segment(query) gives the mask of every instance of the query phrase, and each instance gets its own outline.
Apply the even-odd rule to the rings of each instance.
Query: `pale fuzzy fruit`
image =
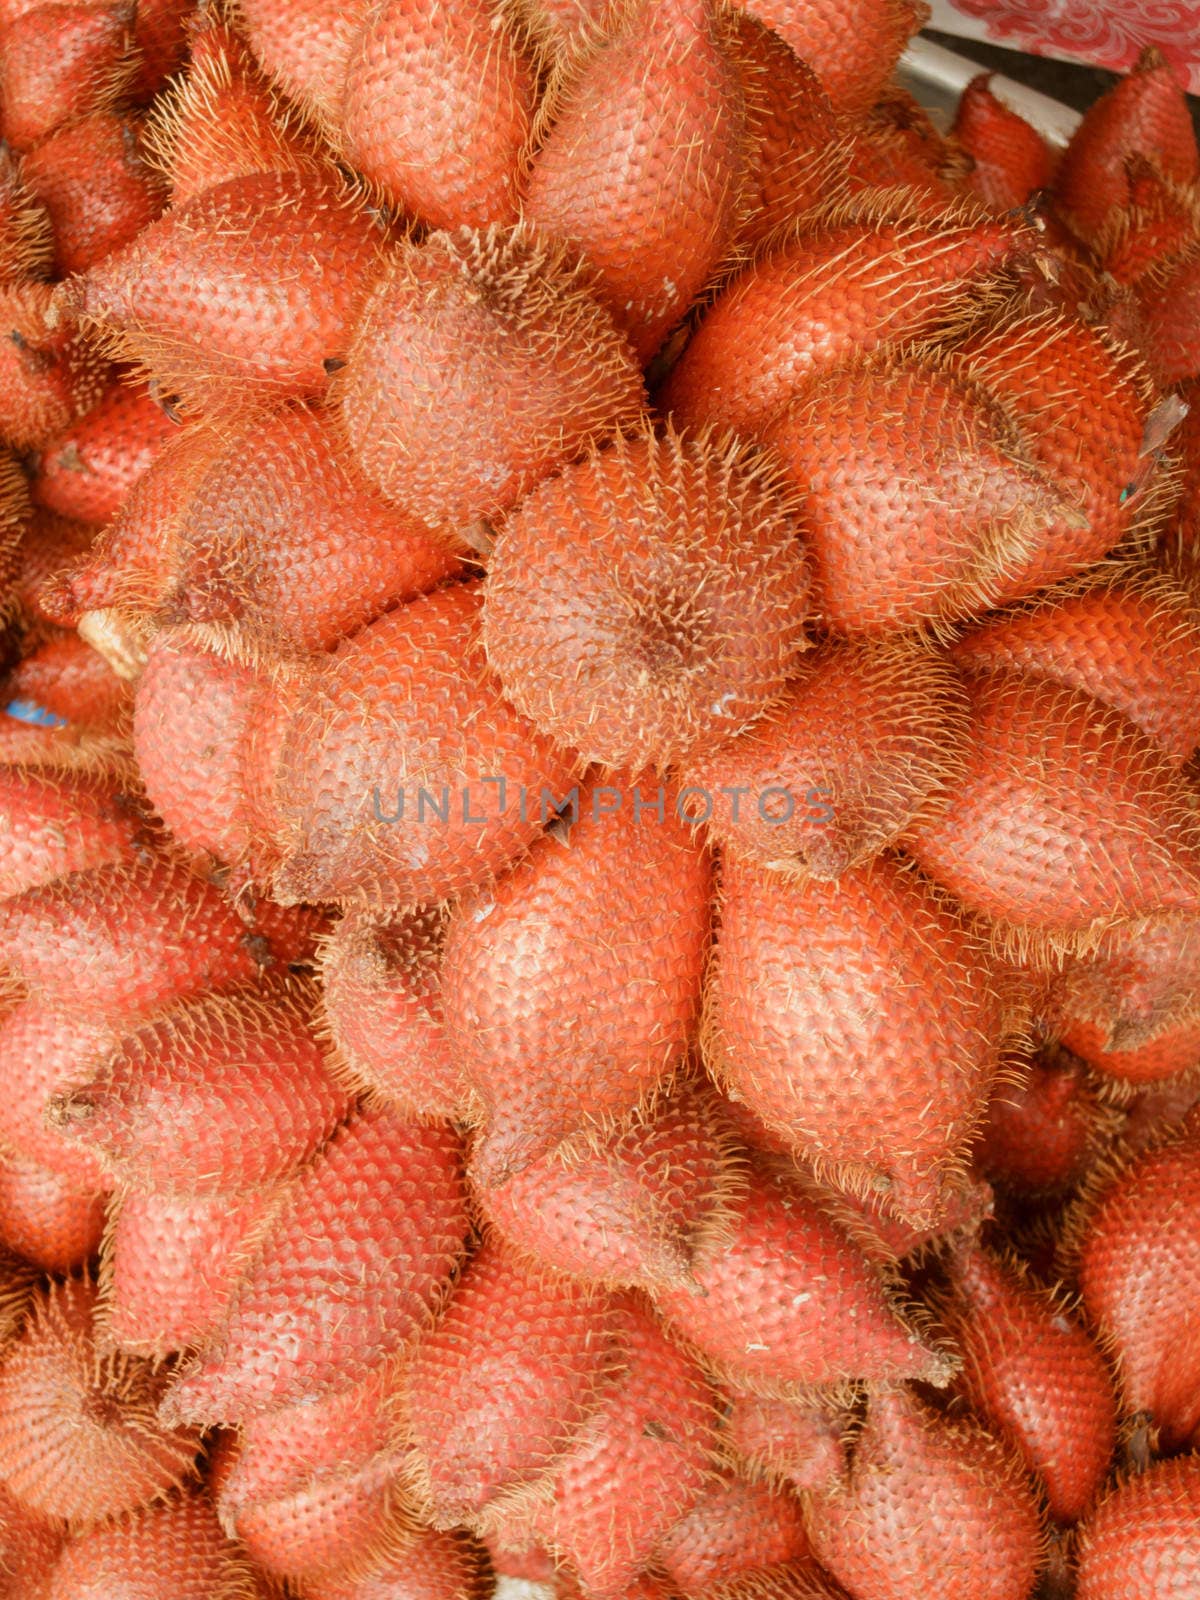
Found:
[[[47,1273],[67,1273],[85,1267],[99,1249],[104,1228],[107,1196],[90,1185],[81,1186],[49,1168],[7,1152],[0,1152],[0,1241]]]
[[[39,770],[7,765],[0,769],[0,805],[7,825],[0,836],[0,896],[8,897],[71,873],[127,859],[146,826],[132,794],[120,776],[46,768]]]
[[[1200,1458],[1195,1454],[1157,1462],[1139,1476],[1119,1480],[1079,1532],[1078,1600],[1138,1600],[1147,1595],[1178,1596],[1182,1600],[1196,1592],[1200,1580]]]
[[[688,828],[672,814],[634,816],[629,779],[617,777],[612,788],[585,785],[576,792],[574,819],[564,837],[550,832],[504,879],[461,900],[448,919],[440,985],[448,1042],[482,1105],[487,1142],[475,1155],[475,1174],[486,1182],[501,1182],[576,1133],[608,1128],[650,1097],[682,1059],[696,1026],[708,937],[710,861]],[[610,894],[614,879],[623,886],[616,904]]]
[[[708,1487],[660,1541],[652,1563],[678,1593],[693,1597],[725,1592],[727,1584],[753,1577],[769,1584],[777,1568],[804,1561],[811,1553],[799,1502],[785,1489],[726,1472]]]
[[[375,1562],[359,1575],[343,1575],[312,1580],[305,1585],[305,1600],[487,1600],[496,1586],[483,1548],[463,1532],[441,1532],[425,1529],[395,1539],[388,1554]]]
[[[844,1474],[846,1463],[844,1443],[845,1422],[832,1399],[819,1396],[792,1400],[731,1391],[726,1396],[726,1419],[721,1434],[721,1450],[744,1471],[786,1483],[799,1490],[819,1488]]]
[[[741,731],[779,699],[805,645],[809,574],[794,505],[771,462],[733,438],[644,429],[594,452],[535,489],[503,525],[487,577],[484,631],[488,657],[511,699],[549,736],[610,768],[624,765],[634,774],[692,756]]]
[[[93,1323],[98,1293],[89,1281],[73,1279],[40,1290],[23,1329],[0,1363],[0,1478],[14,1495],[31,1508],[80,1527],[150,1503],[191,1475],[200,1438],[195,1431],[156,1423],[155,1410],[169,1374],[131,1357],[98,1353]]]
[[[135,1600],[257,1600],[262,1593],[241,1550],[224,1536],[207,1494],[196,1493],[147,1508],[132,1515],[100,1525],[73,1539],[56,1567],[45,1594],[45,1600],[112,1600],[118,1595]]]
[[[113,1185],[94,1154],[80,1149],[44,1117],[52,1097],[67,1092],[93,1075],[119,1043],[119,1033],[102,1020],[60,1012],[51,1002],[28,997],[0,1019],[0,1138],[16,1155],[50,1169],[73,1188],[106,1193]]]

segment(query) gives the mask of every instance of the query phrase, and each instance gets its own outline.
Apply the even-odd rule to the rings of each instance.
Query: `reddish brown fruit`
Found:
[[[394,1425],[390,1408],[398,1375],[387,1366],[359,1384],[317,1401],[288,1407],[248,1421],[236,1438],[227,1434],[214,1455],[212,1488],[220,1521],[231,1537],[237,1537],[259,1568],[302,1585],[307,1596],[311,1579],[365,1566],[377,1546],[391,1544],[402,1529],[406,1507],[396,1482],[406,1451],[393,1443]]]
[[[191,1474],[198,1443],[196,1432],[156,1424],[155,1410],[168,1376],[131,1357],[98,1355],[93,1329],[96,1289],[88,1281],[70,1280],[39,1290],[23,1330],[0,1364],[0,1474],[11,1493],[32,1509],[82,1526],[150,1503]]]
[[[79,560],[91,546],[97,532],[94,528],[36,508],[30,513],[27,506],[20,511],[21,535],[18,554],[20,565],[15,598],[23,614],[33,622],[53,622],[57,620],[41,604],[40,589],[66,567]]]
[[[394,1540],[388,1554],[357,1576],[345,1574],[312,1580],[305,1586],[305,1600],[449,1600],[487,1600],[495,1585],[484,1550],[465,1533],[422,1530],[402,1539]]]
[[[1200,240],[1192,240],[1184,251],[1163,266],[1145,275],[1137,284],[1136,301],[1140,317],[1140,337],[1147,360],[1158,383],[1165,387],[1200,375],[1200,340],[1196,332],[1200,315]]]
[[[112,385],[95,407],[48,442],[40,454],[31,491],[36,502],[61,516],[98,526],[111,522],[135,481],[147,470],[162,445],[177,432],[175,424],[145,388],[120,382]]]
[[[1194,1307],[1200,1290],[1200,1124],[1193,1113],[1173,1139],[1139,1157],[1105,1189],[1082,1220],[1079,1232],[1079,1279],[1084,1307],[1117,1363],[1121,1397],[1127,1412],[1146,1412],[1158,1428],[1163,1449],[1179,1448],[1200,1426],[1200,1336]]]
[[[0,342],[0,433],[9,444],[20,450],[40,448],[99,399],[107,383],[108,366],[71,324],[50,328],[47,318],[55,292],[49,284],[17,282],[0,286],[0,324],[6,335]]]
[[[1118,1481],[1080,1532],[1077,1600],[1138,1600],[1149,1594],[1186,1597],[1200,1585],[1200,1457],[1193,1455],[1155,1463],[1141,1476]]]
[[[160,214],[166,196],[163,183],[145,160],[136,122],[101,110],[51,134],[23,159],[22,174],[30,193],[45,208],[55,235],[53,262],[56,277],[85,271],[131,240]]]
[[[256,1189],[296,1171],[322,1145],[351,1107],[349,1097],[332,1079],[309,1025],[309,1005],[301,998],[268,991],[261,995],[244,992],[181,1003],[127,1035],[99,1072],[55,1100],[46,1115],[84,1148],[95,1152],[121,1183],[154,1193],[203,1193]]]
[[[59,1555],[63,1538],[61,1525],[30,1511],[4,1489],[0,1489],[0,1600],[29,1600],[30,1595],[40,1598],[49,1592],[45,1587]]]
[[[727,859],[723,867],[717,958],[709,995],[707,1020],[712,1064],[724,1084],[833,1182],[850,1190],[876,1189],[903,1219],[937,1223],[996,1074],[1007,1021],[997,972],[977,938],[918,876],[885,859],[846,874],[834,885],[797,884],[764,869]]]
[[[140,102],[151,100],[163,87],[167,78],[179,70],[187,52],[188,35],[186,25],[190,14],[194,14],[188,0],[139,0],[134,17],[134,34],[137,51],[137,68],[131,91],[133,98]]]
[[[823,1188],[822,1201],[860,1243],[885,1261],[905,1262],[915,1268],[934,1246],[954,1240],[976,1238],[983,1224],[994,1215],[995,1198],[989,1183],[962,1175],[945,1190],[943,1208],[935,1220],[920,1226],[898,1219],[890,1209],[887,1193],[871,1191],[863,1195]]]
[[[113,352],[132,362],[188,407],[216,412],[256,399],[320,393],[328,380],[325,362],[343,356],[367,275],[381,245],[376,227],[350,191],[331,184],[323,173],[300,174],[275,172],[234,179],[204,192],[147,227],[130,244],[57,292],[57,312],[84,317]]]
[[[65,875],[125,860],[131,855],[144,826],[135,802],[117,776],[45,769],[39,771],[7,766],[0,768],[0,813],[6,826],[0,831],[0,897],[12,896]]]
[[[74,1539],[55,1568],[44,1600],[111,1600],[115,1594],[143,1600],[248,1600],[261,1594],[242,1553],[223,1534],[207,1495],[194,1494],[140,1511],[134,1515],[96,1527]]]
[[[931,1347],[902,1319],[882,1266],[862,1252],[803,1189],[783,1178],[755,1171],[726,1224],[695,1256],[691,1285],[658,1290],[657,1302],[679,1332],[740,1385],[789,1398],[796,1389],[851,1379],[890,1381],[912,1376],[944,1384],[953,1367],[945,1354]]]
[[[1186,98],[1175,71],[1152,46],[1143,51],[1135,68],[1089,108],[1061,160],[1055,185],[1057,197],[1071,224],[1084,239],[1093,239],[1113,208],[1126,206],[1130,197],[1126,163],[1131,156],[1149,157],[1167,177],[1190,183],[1200,171],[1200,156]]]
[[[53,634],[21,661],[5,685],[11,701],[33,706],[80,729],[87,727],[124,735],[127,731],[131,702],[130,685],[115,674],[107,660],[76,633]]]
[[[287,95],[334,126],[340,114],[341,93],[349,52],[370,10],[365,0],[288,0],[284,5],[275,0],[243,0],[238,13],[251,47],[263,69]]]
[[[711,1230],[719,1229],[739,1177],[713,1095],[688,1088],[633,1116],[603,1139],[591,1135],[559,1148],[498,1185],[476,1180],[476,1199],[485,1220],[511,1246],[528,1258],[579,1279],[611,1286],[655,1286],[689,1281],[693,1256]],[[468,1170],[473,1179],[480,1159],[486,1172],[491,1164],[485,1138]]]
[[[15,149],[26,150],[64,124],[111,104],[129,77],[133,66],[130,11],[122,4],[92,4],[84,3],[52,3],[35,5],[7,23],[0,32],[0,136]]]
[[[888,80],[910,35],[920,27],[928,14],[924,6],[911,0],[856,0],[850,8],[823,0],[744,0],[748,8],[777,33],[817,72],[840,113],[864,113],[877,99]]]
[[[571,766],[502,697],[487,669],[478,639],[481,593],[474,582],[445,589],[388,614],[341,646],[317,675],[287,728],[278,772],[282,867],[275,877],[275,897],[285,903],[316,900],[361,901],[402,907],[435,902],[491,877],[531,843],[570,782]]]
[[[547,836],[506,877],[460,902],[449,916],[442,966],[442,996],[449,1046],[483,1105],[488,1140],[476,1154],[475,1171],[484,1183],[502,1182],[570,1136],[611,1126],[651,1096],[684,1055],[697,1017],[708,935],[710,862],[688,828],[673,816],[636,818],[629,802],[610,812],[612,791],[588,785],[578,793],[567,842]],[[614,876],[623,884],[618,905],[609,893]]]
[[[952,132],[974,163],[963,186],[989,206],[1001,211],[1025,205],[1036,192],[1049,186],[1055,165],[1052,152],[1036,129],[1004,103],[991,88],[992,73],[983,72],[972,79],[960,96]]]
[[[474,523],[505,511],[550,472],[577,456],[591,440],[633,424],[644,412],[644,393],[640,373],[626,341],[591,295],[592,278],[563,250],[522,227],[436,234],[420,245],[404,244],[380,270],[355,328],[345,365],[333,383],[347,437],[366,478],[406,512],[451,535],[475,538]]]
[[[704,1487],[712,1440],[712,1394],[701,1370],[663,1335],[654,1321],[630,1301],[619,1314],[623,1369],[556,1467],[549,1498],[530,1505],[531,1530],[571,1564],[583,1587],[598,1597],[618,1596],[631,1584],[661,1538]]]
[[[311,1398],[366,1378],[420,1329],[461,1254],[467,1222],[458,1168],[458,1143],[450,1128],[414,1126],[386,1108],[368,1108],[344,1127],[296,1182],[238,1289],[229,1320],[216,1346],[175,1384],[163,1408],[166,1415],[238,1422],[261,1411]]]
[[[1163,749],[1120,713],[1081,692],[1038,678],[998,671],[967,680],[974,712],[963,775],[950,783],[949,804],[938,817],[915,828],[905,842],[922,866],[970,908],[1032,934],[1070,935],[1084,932],[1100,920],[1166,909],[1200,912],[1200,850],[1189,795]]]
[[[484,630],[488,657],[511,699],[550,737],[611,768],[626,766],[633,775],[709,749],[756,720],[782,693],[804,647],[809,577],[792,504],[771,465],[732,437],[651,433],[648,429],[603,448],[537,488],[505,523],[489,565]]]
[[[40,278],[49,270],[52,246],[50,222],[42,205],[33,199],[20,174],[20,164],[13,151],[0,152],[0,281]]]
[[[529,136],[536,92],[536,77],[502,8],[485,0],[460,0],[450,9],[433,0],[384,0],[372,12],[348,53],[341,104],[339,144],[349,162],[403,211],[435,228],[480,227],[517,220],[521,154]]]
[[[0,1241],[45,1272],[60,1274],[83,1268],[99,1249],[105,1221],[105,1196],[88,1187],[79,1188],[59,1173],[11,1153],[0,1153]]]
[[[654,1568],[662,1572],[674,1590],[692,1598],[723,1589],[727,1583],[752,1577],[767,1580],[772,1568],[803,1560],[811,1551],[798,1501],[785,1491],[729,1473],[719,1477],[679,1519],[660,1542],[653,1558]]]
[[[1113,1129],[1114,1118],[1101,1105],[1081,1063],[1068,1055],[1038,1054],[1019,1081],[1003,1081],[994,1089],[973,1158],[990,1180],[1017,1195],[1037,1197],[1060,1195],[1077,1184],[1087,1173]]]
[[[614,1338],[620,1326],[609,1298],[522,1263],[506,1245],[488,1242],[472,1259],[436,1325],[421,1339],[405,1379],[407,1431],[416,1452],[411,1471],[426,1516],[441,1528],[474,1521],[494,1501],[543,1477],[596,1406],[615,1365]]]
[[[744,1470],[787,1483],[798,1490],[820,1488],[845,1471],[844,1422],[831,1403],[820,1398],[789,1400],[733,1392],[727,1397],[725,1425],[721,1436],[722,1450]]]
[[[1197,220],[1194,187],[1176,183],[1163,176],[1155,162],[1141,157],[1131,157],[1125,165],[1130,197],[1126,209],[1113,211],[1092,247],[1105,272],[1120,285],[1144,289],[1167,273],[1174,258],[1195,242]]]
[[[560,63],[540,116],[546,131],[531,164],[525,214],[545,232],[576,247],[598,273],[600,295],[645,362],[695,299],[730,246],[737,221],[739,178],[746,137],[741,87],[736,70],[718,41],[712,0],[637,0],[623,10],[618,28],[591,51]]]
[[[933,1414],[907,1390],[897,1389],[871,1395],[866,1423],[858,1437],[848,1479],[812,1493],[806,1502],[806,1521],[817,1557],[851,1592],[881,1600],[917,1600],[928,1593],[930,1574],[936,1572],[940,1592],[949,1600],[1027,1600],[1039,1564],[1041,1536],[1037,1503],[1022,1470],[1007,1449],[973,1423],[951,1423]]]
[[[746,268],[718,297],[690,341],[663,390],[659,404],[681,423],[711,422],[749,433],[771,420],[808,376],[854,356],[864,356],[885,341],[919,336],[962,309],[985,275],[1028,252],[1032,238],[1009,220],[988,218],[974,206],[963,203],[937,207],[888,196],[829,209],[805,221],[796,239]]]
[[[953,1253],[949,1265],[951,1296],[941,1308],[943,1320],[963,1357],[960,1387],[978,1416],[1020,1453],[1045,1488],[1048,1510],[1062,1523],[1072,1523],[1085,1515],[1106,1476],[1116,1440],[1116,1402],[1109,1373],[1095,1344],[1057,1298],[1027,1281],[1015,1262],[1000,1260],[978,1247]]]
[[[203,1345],[220,1328],[254,1241],[278,1201],[279,1190],[268,1188],[242,1195],[186,1195],[128,1192],[115,1201],[100,1267],[102,1337],[125,1351],[159,1360],[169,1353]]]

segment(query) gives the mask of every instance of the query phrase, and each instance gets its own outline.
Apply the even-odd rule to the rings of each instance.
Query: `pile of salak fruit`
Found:
[[[235,11],[163,0],[5,0],[0,7],[0,665],[0,1598],[17,1600],[481,1600],[495,1589],[561,1600],[1197,1600],[1200,1566],[1200,166],[1187,101],[1169,62],[1149,51],[1055,153],[978,78],[943,135],[894,77],[918,11],[899,0],[243,0]]]

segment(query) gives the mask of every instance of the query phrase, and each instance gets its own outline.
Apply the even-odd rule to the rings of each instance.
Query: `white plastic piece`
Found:
[[[942,108],[952,110],[966,85],[985,69],[972,60],[918,35],[910,43],[901,60],[901,76],[917,98],[932,109]],[[997,97],[1037,129],[1054,149],[1064,148],[1080,120],[1080,113],[1056,100],[998,73],[992,73],[989,85]]]

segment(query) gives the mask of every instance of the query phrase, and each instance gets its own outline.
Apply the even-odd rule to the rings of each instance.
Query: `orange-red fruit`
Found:
[[[172,1416],[231,1422],[361,1381],[417,1333],[443,1289],[462,1250],[467,1221],[460,1178],[457,1139],[448,1126],[416,1126],[385,1107],[371,1107],[343,1127],[293,1185],[283,1210],[274,1220],[236,1294],[230,1317],[216,1345],[173,1387],[163,1411]]]
[[[49,284],[21,281],[0,285],[0,323],[5,335],[0,341],[0,433],[14,449],[38,449],[99,400],[107,383],[108,365],[70,323],[51,328],[46,320],[56,291]]]
[[[935,819],[918,825],[905,842],[924,869],[953,892],[968,908],[1027,930],[1063,935],[1085,931],[1100,918],[1141,915],[1158,909],[1200,910],[1200,847],[1188,792],[1163,749],[1125,716],[1080,691],[1036,677],[997,671],[968,679],[973,711],[964,772],[950,783],[948,804]]]
[[[260,1593],[243,1554],[224,1535],[207,1495],[193,1494],[144,1509],[133,1515],[91,1529],[72,1540],[54,1570],[44,1600],[111,1600],[117,1595],[130,1600],[249,1600]]]
[[[365,0],[289,0],[246,0],[238,16],[258,63],[289,97],[336,125],[348,54],[371,9]]]
[[[154,1193],[200,1193],[253,1189],[295,1171],[321,1146],[350,1107],[349,1097],[330,1075],[309,1023],[307,1004],[282,992],[207,995],[177,1005],[126,1036],[100,1072],[56,1100],[48,1115],[85,1148],[95,1151],[122,1183]]]
[[[1081,1063],[1068,1055],[1053,1056],[1037,1055],[1020,1082],[1002,1082],[994,1089],[974,1152],[975,1163],[992,1182],[1018,1195],[1036,1197],[1061,1194],[1082,1179],[1098,1152],[1104,1136],[1111,1131],[1111,1117],[1101,1108]]]
[[[648,1561],[657,1543],[704,1487],[712,1441],[713,1397],[701,1369],[669,1341],[649,1315],[629,1301],[621,1307],[619,1331],[623,1368],[555,1468],[549,1498],[531,1507],[532,1530],[573,1567],[582,1585],[600,1600],[621,1595]]]
[[[124,4],[92,4],[85,3],[52,3],[35,5],[9,21],[0,31],[0,136],[15,149],[26,150],[62,125],[108,105],[118,93],[133,64],[132,14]]]
[[[908,1390],[872,1393],[847,1480],[813,1492],[806,1501],[806,1521],[817,1557],[852,1593],[876,1600],[919,1600],[928,1593],[932,1573],[945,1600],[1027,1600],[1040,1559],[1039,1513],[1031,1487],[1008,1449],[973,1423],[953,1423],[933,1413]]]
[[[710,864],[704,847],[675,815],[634,814],[631,784],[621,777],[613,810],[612,787],[587,785],[577,792],[577,813],[565,841],[549,834],[506,877],[459,902],[449,916],[442,965],[442,999],[449,1046],[483,1105],[488,1138],[474,1165],[484,1182],[502,1181],[577,1132],[609,1126],[649,1097],[684,1054],[697,1016],[708,936]],[[615,902],[610,890],[615,880],[623,887]]]
[[[40,453],[31,491],[35,502],[64,517],[101,527],[116,515],[133,483],[146,471],[162,445],[177,431],[174,423],[144,387],[119,382],[112,385],[94,408],[47,442]]]
[[[572,768],[502,697],[499,686],[487,670],[479,640],[480,589],[475,582],[444,589],[391,612],[340,646],[317,673],[287,728],[278,770],[281,868],[275,876],[275,896],[284,903],[315,900],[360,901],[403,907],[440,900],[494,875],[536,838],[546,817],[569,787]]]
[[[20,568],[16,583],[15,599],[24,615],[34,622],[56,622],[58,617],[46,609],[40,592],[50,579],[55,578],[69,565],[81,559],[89,549],[96,535],[94,528],[37,508],[29,515],[18,506],[7,513],[23,524],[18,552]]]
[[[866,1248],[878,1253],[884,1261],[906,1262],[915,1268],[932,1246],[957,1238],[976,1238],[983,1224],[994,1215],[995,1197],[990,1185],[964,1172],[951,1182],[943,1193],[943,1206],[936,1218],[920,1225],[899,1219],[891,1209],[887,1192],[872,1189],[863,1194],[822,1188],[823,1201]]]
[[[105,1221],[105,1196],[89,1186],[80,1187],[53,1170],[7,1151],[0,1153],[0,1241],[47,1273],[66,1273],[85,1266],[99,1248]]]
[[[118,777],[98,773],[38,770],[6,765],[0,768],[0,812],[5,824],[0,831],[0,896],[12,896],[65,875],[128,858],[143,826],[133,799]]]
[[[414,1480],[420,1487],[424,1513],[439,1527],[473,1521],[494,1499],[542,1477],[598,1403],[604,1382],[614,1373],[614,1336],[618,1327],[609,1298],[522,1262],[506,1244],[488,1241],[472,1259],[435,1326],[421,1338],[405,1378],[407,1431],[416,1452]]]
[[[44,1112],[52,1096],[66,1092],[92,1075],[118,1041],[111,1028],[96,1019],[63,1014],[48,1002],[33,997],[16,1006],[0,1022],[0,1140],[16,1154],[51,1170],[72,1187],[96,1193],[112,1187],[94,1155],[77,1147],[45,1119]]]
[[[335,186],[322,171],[305,174],[275,172],[237,178],[204,192],[149,225],[131,243],[58,291],[58,311],[87,318],[111,347],[189,407],[222,411],[249,399],[320,393],[328,380],[325,362],[343,356],[368,272],[381,246],[375,224],[349,190]]]
[[[863,113],[874,103],[887,82],[910,35],[920,26],[928,13],[914,0],[855,0],[849,7],[832,0],[743,0],[747,7],[786,41],[795,53],[816,71],[839,112],[855,115]]]
[[[810,1551],[799,1502],[784,1490],[725,1472],[696,1500],[659,1543],[653,1559],[654,1568],[663,1573],[674,1590],[690,1597],[701,1596],[732,1581],[755,1576],[767,1579],[771,1569],[806,1558]]]
[[[1200,1123],[1193,1113],[1176,1137],[1139,1157],[1100,1194],[1083,1223],[1080,1238],[1079,1279],[1084,1308],[1118,1365],[1121,1398],[1127,1412],[1147,1412],[1159,1429],[1163,1449],[1178,1448],[1200,1426],[1200,1335],[1195,1308],[1200,1288]]]
[[[144,159],[137,122],[102,110],[61,128],[36,146],[22,162],[22,176],[32,196],[45,207],[53,229],[55,276],[85,271],[128,242],[160,214],[165,197],[162,181]]]
[[[796,1489],[819,1488],[843,1474],[845,1466],[844,1423],[830,1402],[819,1398],[785,1399],[733,1392],[726,1397],[726,1418],[721,1437],[723,1451],[749,1472],[786,1482]]]
[[[98,1354],[93,1323],[98,1291],[89,1281],[73,1279],[43,1287],[35,1296],[27,1322],[0,1364],[0,1477],[12,1493],[30,1508],[81,1526],[152,1502],[190,1474],[199,1441],[194,1431],[159,1425],[154,1412],[169,1376],[132,1357]]]
[[[450,8],[435,0],[384,0],[372,12],[347,55],[337,142],[349,162],[403,211],[438,229],[514,222],[518,213],[521,157],[530,132],[537,87],[535,75],[502,8],[491,0],[459,0]]]
[[[937,1222],[994,1078],[1007,1021],[994,964],[953,907],[942,902],[917,875],[883,859],[847,873],[835,884],[800,883],[729,857],[723,865],[717,954],[708,1003],[707,1025],[712,1064],[722,1083],[834,1183],[850,1189],[875,1188],[902,1219]]]
[[[214,1455],[212,1488],[219,1517],[229,1535],[238,1539],[258,1566],[301,1585],[306,1596],[310,1579],[363,1565],[374,1547],[394,1540],[405,1508],[396,1481],[406,1450],[393,1444],[394,1424],[389,1407],[398,1377],[386,1366],[361,1383],[316,1401],[287,1407],[249,1420],[236,1437],[226,1434]]]
[[[0,1600],[30,1600],[30,1595],[40,1598],[47,1593],[44,1586],[58,1558],[63,1538],[61,1525],[30,1511],[0,1487]]]
[[[532,1262],[545,1264],[578,1279],[613,1286],[654,1286],[689,1281],[692,1257],[710,1231],[719,1227],[737,1180],[729,1146],[712,1094],[686,1089],[636,1114],[603,1138],[589,1134],[542,1157],[502,1183],[487,1183],[477,1178],[477,1162],[489,1178],[491,1163],[485,1137],[467,1171],[476,1181],[476,1201],[486,1222],[511,1246]]]
[[[622,437],[538,486],[506,521],[494,549],[487,580],[484,631],[488,657],[513,702],[547,735],[610,767],[627,767],[633,774],[696,754],[741,731],[779,699],[804,647],[809,578],[792,502],[771,466],[734,438],[668,431]]]
[[[712,422],[750,433],[771,420],[810,374],[869,352],[885,341],[919,336],[962,308],[985,275],[1028,252],[1031,237],[1010,220],[988,218],[971,203],[938,206],[888,196],[838,207],[807,219],[798,237],[752,264],[730,283],[707,312],[664,387],[659,404],[680,423]]]
[[[952,1295],[942,1310],[942,1318],[964,1359],[959,1384],[977,1415],[1018,1450],[1043,1485],[1050,1514],[1065,1524],[1084,1516],[1107,1473],[1116,1438],[1116,1403],[1110,1376],[1097,1346],[1070,1313],[1049,1294],[1031,1285],[1016,1268],[978,1247],[953,1254],[948,1266]]]
[[[765,443],[777,452],[801,505],[802,525],[815,562],[815,607],[827,627],[840,634],[875,634],[975,615],[1001,597],[1063,507],[1052,483],[1028,465],[1023,437],[991,393],[939,359],[888,356],[817,377],[761,432]]]
[[[1200,341],[1196,333],[1200,312],[1200,243],[1193,239],[1186,250],[1161,270],[1146,275],[1136,289],[1142,347],[1158,382],[1165,387],[1200,375]]]
[[[679,1333],[741,1385],[787,1397],[796,1389],[851,1379],[890,1381],[911,1376],[944,1383],[952,1367],[944,1354],[930,1348],[902,1319],[883,1270],[825,1214],[810,1194],[784,1178],[755,1169],[723,1228],[695,1254],[692,1284],[657,1290],[656,1300]]]
[[[108,729],[125,732],[131,700],[130,685],[115,674],[107,660],[77,633],[51,634],[19,663],[5,685],[11,700],[31,704],[80,728]]]
[[[52,244],[50,224],[44,208],[32,198],[21,177],[19,160],[12,151],[0,152],[0,281],[43,276],[50,264]]]
[[[641,376],[629,345],[591,293],[592,277],[566,251],[524,227],[458,231],[399,246],[376,274],[334,385],[347,438],[367,479],[408,514],[450,534],[471,535],[476,521],[502,513],[554,469],[577,456],[591,440],[632,424],[645,408]]]
[[[254,1238],[276,1204],[280,1191],[270,1187],[240,1195],[226,1193],[177,1195],[129,1190],[114,1202],[99,1273],[103,1297],[102,1322],[105,1340],[131,1353],[160,1359],[169,1353],[203,1345],[222,1323]]]
[[[487,1600],[495,1584],[482,1549],[463,1532],[443,1532],[422,1529],[403,1539],[392,1539],[388,1554],[359,1573],[311,1579],[305,1586],[305,1600]]]
[[[992,74],[984,71],[971,80],[961,94],[951,132],[974,162],[962,185],[990,207],[1005,211],[1025,204],[1034,193],[1049,185],[1055,164],[1051,150],[1036,129],[1004,103],[990,87]]]
[[[1185,94],[1173,68],[1152,48],[1146,49],[1134,69],[1089,108],[1061,159],[1055,184],[1056,196],[1071,225],[1086,239],[1094,238],[1113,208],[1125,206],[1130,197],[1127,163],[1132,156],[1150,157],[1165,176],[1187,183],[1200,173],[1200,156]]]
[[[573,245],[597,271],[600,295],[644,362],[696,298],[729,246],[737,220],[739,177],[745,149],[744,105],[737,71],[718,40],[713,0],[636,0],[625,11],[617,28],[590,51],[561,63],[540,116],[547,130],[532,159],[524,213],[550,236]]]
[[[1190,1455],[1155,1463],[1142,1475],[1117,1482],[1079,1533],[1077,1600],[1142,1600],[1143,1595],[1170,1596],[1184,1600],[1200,1588],[1200,1456]]]
[[[705,818],[710,833],[737,856],[828,880],[880,853],[920,815],[935,810],[942,787],[956,769],[966,720],[964,695],[956,673],[943,653],[906,639],[825,644],[804,659],[781,704],[744,733],[682,770],[682,794],[698,789],[692,815]]]

